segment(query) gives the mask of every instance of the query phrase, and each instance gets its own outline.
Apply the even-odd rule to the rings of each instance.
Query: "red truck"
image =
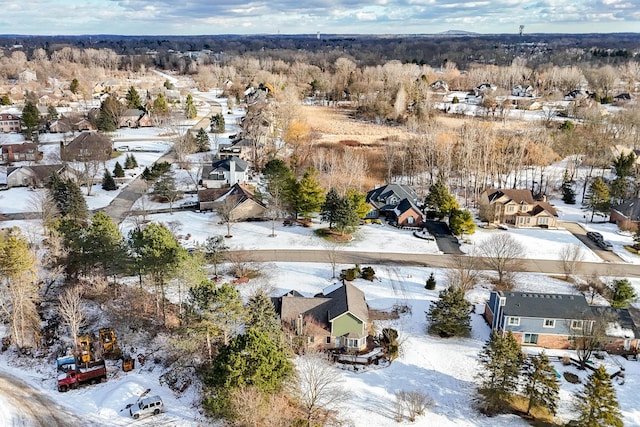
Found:
[[[107,379],[107,373],[104,360],[95,361],[86,363],[78,363],[78,360],[66,358],[58,361],[58,392],[65,392],[69,389],[76,389],[80,384],[89,383],[98,383]]]

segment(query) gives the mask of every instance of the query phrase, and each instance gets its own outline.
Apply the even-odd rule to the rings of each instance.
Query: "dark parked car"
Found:
[[[590,231],[586,233],[586,236],[593,241],[597,243],[602,241],[604,240],[602,234],[601,234],[597,232]]]
[[[613,246],[610,242],[602,240],[604,241],[598,241],[598,246],[603,249],[607,251],[611,251],[613,250]]]

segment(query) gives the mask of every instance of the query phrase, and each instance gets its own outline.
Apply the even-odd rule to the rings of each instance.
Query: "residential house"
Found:
[[[152,126],[152,122],[150,117],[145,111],[138,109],[127,109],[120,115],[118,123],[118,127],[126,127],[131,128],[148,127]]]
[[[519,344],[525,346],[529,345],[553,349],[575,349],[575,339],[591,332],[596,322],[601,321],[606,322],[604,334],[597,346],[610,353],[623,354],[636,354],[640,349],[640,311],[635,308],[621,309],[608,306],[590,306],[583,295],[561,294],[503,291],[493,291],[485,306],[484,317],[493,330],[504,333],[510,330]]]
[[[481,217],[490,224],[507,224],[517,227],[541,227],[545,228],[556,227],[558,218],[557,212],[550,204],[545,201],[535,201],[530,190],[526,189],[487,189],[480,195],[480,209]]]
[[[218,144],[218,157],[224,159],[235,156],[246,161],[249,161],[253,149],[255,145],[255,140],[250,138],[242,138],[234,141],[230,144]]]
[[[18,79],[20,83],[27,83],[33,81],[37,81],[37,76],[35,71],[27,69],[26,69],[18,73]]]
[[[19,133],[21,130],[21,117],[15,114],[5,113],[0,113],[0,133]]]
[[[210,165],[202,167],[201,185],[207,188],[219,188],[230,187],[237,183],[243,183],[247,180],[248,163],[237,157],[233,156],[228,158],[216,160]]]
[[[216,210],[221,203],[230,201],[233,205],[230,214],[230,221],[240,221],[255,218],[263,218],[266,210],[265,205],[255,198],[254,194],[246,188],[236,183],[230,188],[210,188],[198,191],[199,210]]]
[[[572,101],[583,100],[589,98],[590,95],[588,91],[578,89],[568,92],[564,97],[564,101]]]
[[[399,226],[406,226],[417,227],[421,226],[425,219],[424,215],[418,206],[419,200],[417,193],[410,186],[399,184],[389,184],[369,191],[366,196],[366,201],[371,205],[372,209],[367,216],[367,218],[376,218],[385,217],[387,221],[394,222]]]
[[[610,213],[609,222],[617,224],[618,228],[625,229],[635,232],[640,224],[640,198],[634,198],[632,199],[626,200],[619,204],[611,208]]]
[[[513,87],[512,92],[512,96],[521,97],[534,97],[536,96],[536,92],[534,88],[529,85],[525,86],[517,85]]]
[[[37,144],[28,142],[23,143],[11,144],[5,144],[1,146],[1,154],[3,163],[6,163],[22,161],[40,161],[43,157],[43,153],[38,150]]]
[[[81,133],[71,141],[67,143],[61,140],[60,147],[60,156],[63,161],[106,161],[110,159],[113,148],[113,143],[111,139],[101,133],[90,131]]]
[[[437,93],[446,93],[449,91],[449,87],[447,83],[443,80],[435,80],[437,81],[433,82],[430,86],[433,91]]]
[[[498,88],[490,83],[484,83],[474,88],[473,93],[475,97],[482,97],[486,94],[495,92]]]
[[[294,290],[276,298],[272,298],[276,312],[279,315],[285,329],[293,337],[305,337],[308,344],[313,347],[325,349],[340,349],[358,351],[366,350],[369,325],[369,309],[363,292],[349,282],[345,282],[336,287],[329,287],[324,292],[313,297],[305,297]]]
[[[29,186],[27,187],[42,188],[46,183],[47,179],[54,174],[58,174],[65,177],[75,177],[73,170],[67,166],[60,164],[56,165],[38,165],[11,167],[7,168],[7,180],[6,184],[9,188],[14,187]]]
[[[613,103],[616,104],[625,104],[629,102],[633,99],[630,93],[626,92],[625,93],[621,93],[613,97]]]
[[[594,312],[583,295],[556,294],[502,291],[493,291],[485,306],[484,317],[493,330],[504,333],[511,331],[520,345],[533,345],[553,349],[568,349],[573,347],[573,339],[591,331],[595,318]]]

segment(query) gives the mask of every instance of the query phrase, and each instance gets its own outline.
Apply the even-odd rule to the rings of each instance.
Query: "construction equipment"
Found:
[[[92,358],[91,349],[91,340],[89,335],[83,335],[78,338],[78,343],[80,354],[80,358],[81,362],[86,363],[90,362]]]
[[[109,327],[105,328],[101,328],[99,331],[99,338],[103,348],[104,353],[108,354],[114,351],[117,347],[117,342],[115,334],[112,328]]]
[[[122,365],[122,370],[125,372],[132,371],[135,367],[135,359],[134,359],[129,356],[127,356],[123,358]]]

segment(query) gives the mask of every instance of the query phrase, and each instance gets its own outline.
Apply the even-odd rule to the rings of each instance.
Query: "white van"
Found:
[[[141,399],[135,404],[130,408],[130,415],[135,419],[149,415],[156,415],[164,411],[164,406],[161,398],[158,395],[154,396],[146,397]]]

